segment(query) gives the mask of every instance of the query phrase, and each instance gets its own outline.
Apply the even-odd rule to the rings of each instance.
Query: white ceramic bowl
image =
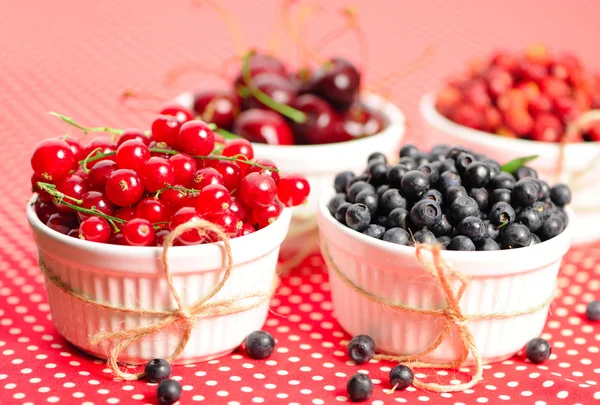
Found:
[[[460,303],[463,315],[524,311],[541,305],[551,297],[555,288],[561,259],[569,248],[573,227],[568,225],[562,233],[553,239],[530,247],[511,250],[480,252],[441,251],[442,259],[470,280]],[[437,309],[445,307],[444,295],[419,264],[413,247],[396,245],[361,234],[339,223],[328,211],[327,204],[334,190],[322,196],[318,220],[322,246],[341,273],[358,286],[376,296],[422,309]],[[379,351],[397,354],[416,354],[429,347],[441,332],[445,323],[442,318],[387,308],[358,293],[329,268],[334,314],[343,328],[351,335],[367,334],[373,338]],[[467,324],[474,336],[475,342],[484,362],[488,363],[514,356],[530,339],[540,336],[548,314],[548,304],[542,309],[534,313],[503,319],[489,319],[471,320]],[[461,354],[459,339],[455,328],[438,348],[422,360],[437,363],[448,363],[456,360]],[[569,224],[574,220],[574,213],[568,208]],[[466,364],[471,364],[473,360],[470,355]]]
[[[571,205],[577,216],[576,226],[574,232],[574,242],[583,243],[595,240],[600,238],[600,180],[600,163],[596,164],[595,170],[587,172],[576,180],[572,176],[579,171],[587,169],[600,159],[600,142],[570,144],[565,147],[564,174],[557,176],[557,164],[561,147],[555,143],[541,142],[503,137],[463,126],[448,119],[438,112],[435,106],[435,98],[433,94],[426,94],[421,101],[420,110],[426,126],[426,135],[419,146],[428,149],[437,144],[461,145],[504,163],[518,157],[533,155],[540,157],[527,164],[537,170],[541,178],[551,183],[564,182],[570,185],[573,193],[573,200]]]
[[[27,215],[40,256],[48,269],[75,290],[96,300],[104,301],[112,305],[153,310],[168,310],[177,308],[163,274],[160,247],[133,247],[94,243],[66,236],[47,227],[40,222],[31,203],[27,209]],[[224,299],[247,293],[269,293],[275,281],[277,261],[280,246],[286,236],[291,217],[291,210],[285,209],[277,221],[267,227],[256,232],[230,241],[234,265],[229,279],[212,300]],[[101,330],[110,331],[141,326],[153,321],[149,318],[96,307],[76,300],[47,280],[46,285],[53,322],[59,333],[67,340],[82,350],[100,358],[106,358],[109,348],[107,344],[92,345],[88,341],[89,336]],[[250,332],[261,329],[267,316],[269,304],[268,300],[258,306],[246,311],[224,316],[205,318],[198,321],[192,333],[190,341],[175,363],[190,363],[222,356],[236,349]],[[185,305],[189,305],[209,293],[222,277],[223,253],[220,242],[202,245],[173,247],[169,251],[168,258],[174,284]],[[180,342],[181,328],[172,327],[132,343],[120,354],[119,361],[134,364],[156,358],[167,358]],[[238,303],[242,305],[251,305],[254,298]]]
[[[274,161],[283,174],[300,174],[305,176],[309,182],[311,189],[307,204],[293,208],[293,217],[290,229],[290,237],[283,249],[290,250],[295,250],[304,245],[308,239],[314,238],[313,234],[309,238],[301,237],[305,230],[314,229],[319,200],[322,192],[332,187],[335,175],[341,171],[349,170],[359,174],[364,168],[368,157],[371,153],[379,151],[388,154],[388,158],[394,159],[405,133],[405,118],[402,112],[392,103],[375,94],[367,94],[362,96],[362,101],[368,106],[382,112],[388,122],[388,126],[379,133],[371,136],[346,142],[318,145],[303,145],[285,146],[254,143],[253,146],[256,158],[265,158]],[[187,92],[180,95],[175,101],[188,108],[193,108],[193,93]]]

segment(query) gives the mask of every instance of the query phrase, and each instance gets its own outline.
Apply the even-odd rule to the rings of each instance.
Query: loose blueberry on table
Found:
[[[358,373],[350,378],[347,384],[347,393],[350,401],[355,402],[360,402],[368,400],[372,394],[373,390],[373,384],[370,378],[366,374]]]
[[[267,332],[263,331],[256,331],[247,336],[245,343],[245,351],[251,358],[256,359],[265,359],[271,355],[275,348],[275,340],[271,334]]]
[[[591,301],[588,305],[586,311],[586,316],[588,320],[593,322],[598,321],[600,321],[600,301]]]
[[[545,340],[541,338],[535,338],[526,344],[525,352],[527,359],[536,364],[542,363],[549,359],[551,354],[551,347],[549,343]]]
[[[412,145],[405,145],[400,151],[398,164],[388,163],[384,155],[378,152],[369,156],[365,172],[357,175],[347,171],[338,174],[334,181],[336,193],[329,202],[328,209],[339,222],[353,230],[374,238],[401,245],[426,244],[439,243],[444,249],[466,251],[487,251],[527,247],[553,238],[561,233],[567,225],[568,218],[563,208],[572,201],[569,186],[560,183],[552,187],[538,177],[536,170],[522,164],[529,159],[518,159],[501,166],[498,162],[461,147],[435,146],[428,154]]]

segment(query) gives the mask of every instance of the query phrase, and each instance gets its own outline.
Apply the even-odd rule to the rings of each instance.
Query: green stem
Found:
[[[102,150],[102,148],[96,148],[86,156],[86,158],[81,162],[80,163],[82,166],[86,174],[89,174],[90,170],[87,168],[87,164],[91,161],[98,160],[91,157],[97,152]]]
[[[241,137],[233,133],[221,128],[216,128],[214,131],[221,135],[223,138],[228,139],[237,139],[241,138]]]
[[[123,133],[125,130],[106,127],[90,127],[92,128],[85,127],[77,123],[71,118],[55,112],[51,111],[47,114],[58,118],[72,126],[73,126],[81,130],[86,134],[91,132],[104,133],[106,132],[119,135]]]
[[[157,191],[154,197],[156,199],[158,199],[162,193],[163,192],[172,189],[174,189],[178,191],[184,196],[190,194],[194,196],[198,195],[200,192],[200,190],[193,189],[187,188],[180,186],[170,186],[170,185]]]
[[[245,83],[249,91],[257,100],[288,118],[297,123],[302,123],[306,122],[307,118],[305,113],[287,105],[283,104],[277,102],[253,84],[250,69],[250,61],[256,51],[251,51],[246,54],[243,59],[242,75]]]

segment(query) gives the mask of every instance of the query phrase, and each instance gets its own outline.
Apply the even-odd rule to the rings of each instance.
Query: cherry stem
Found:
[[[282,7],[282,13],[283,25],[294,43],[298,47],[300,56],[302,61],[305,63],[308,55],[318,63],[323,63],[325,59],[323,57],[313,50],[313,48],[306,44],[299,32],[300,29],[294,29],[293,19],[290,10],[293,4],[297,0],[284,0]]]
[[[390,395],[395,392],[395,391],[397,388],[399,384],[400,383],[396,383],[391,389],[386,391],[386,395]]]
[[[47,113],[52,116],[57,117],[68,124],[77,128],[81,130],[86,134],[93,132],[96,133],[109,133],[121,135],[125,130],[106,127],[90,127],[92,128],[85,127],[77,123],[71,118],[57,113],[53,111]]]
[[[217,128],[213,130],[223,137],[223,138],[228,139],[237,139],[241,138],[240,136],[221,128]],[[208,124],[211,125],[215,125],[213,124]]]
[[[251,75],[250,68],[250,60],[255,55],[255,51],[250,51],[244,56],[243,61],[242,73],[244,81],[250,94],[256,98],[257,100],[274,110],[297,123],[304,123],[307,118],[305,113],[287,105],[278,103],[265,93],[254,85]]]
[[[230,34],[238,55],[243,55],[243,54],[247,48],[243,33],[239,22],[234,18],[230,12],[223,8],[216,2],[208,0],[193,0],[193,4],[196,6],[201,6],[206,4],[214,9],[229,30]]]

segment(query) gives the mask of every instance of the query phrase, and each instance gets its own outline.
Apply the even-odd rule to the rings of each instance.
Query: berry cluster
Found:
[[[515,137],[547,142],[558,142],[562,140],[567,125],[581,114],[591,109],[600,109],[600,75],[594,75],[586,70],[579,58],[572,54],[552,55],[544,45],[538,44],[529,47],[522,55],[506,52],[497,52],[487,60],[472,64],[469,70],[459,77],[451,80],[437,95],[436,106],[439,112],[448,118],[464,126],[508,137]],[[583,133],[577,133],[569,142],[600,141],[600,123],[596,123]]]
[[[567,223],[567,216],[562,208],[572,200],[570,190],[567,185],[559,184],[551,188],[545,181],[538,179],[535,169],[522,165],[522,158],[500,167],[498,162],[460,147],[435,146],[430,153],[424,153],[412,145],[405,145],[400,151],[400,158],[397,164],[389,166],[383,153],[375,153],[368,157],[368,168],[364,173],[357,176],[350,172],[342,172],[335,177],[336,194],[328,204],[329,211],[338,221],[352,229],[378,239],[402,245],[412,245],[416,242],[432,244],[437,242],[447,249],[468,251],[509,249],[529,246],[552,238],[562,232]]]
[[[240,138],[227,140],[213,131],[214,125],[193,119],[193,114],[182,107],[167,107],[155,118],[149,137],[144,131],[133,129],[110,131],[121,133],[115,143],[105,139],[96,139],[85,147],[72,138],[51,138],[38,143],[30,160],[33,170],[32,185],[38,196],[35,208],[40,220],[51,228],[64,234],[95,242],[140,246],[162,245],[169,231],[186,222],[204,219],[219,225],[231,238],[246,235],[266,226],[276,220],[284,207],[302,204],[308,196],[309,184],[303,177],[294,175],[281,177],[275,163],[264,159],[256,159],[250,142]],[[190,245],[211,241],[211,237],[190,229],[179,237],[175,244]],[[66,117],[61,118],[84,130],[90,130],[73,123]]]
[[[311,70],[306,68],[294,73],[289,71],[279,59],[266,54],[252,53],[247,56],[244,66],[233,82],[233,89],[226,91],[202,91],[195,94],[194,110],[203,119],[253,142],[277,145],[318,144],[341,142],[378,133],[386,125],[384,117],[377,111],[369,108],[358,100],[361,76],[355,65],[343,58],[333,58],[317,69]]]

